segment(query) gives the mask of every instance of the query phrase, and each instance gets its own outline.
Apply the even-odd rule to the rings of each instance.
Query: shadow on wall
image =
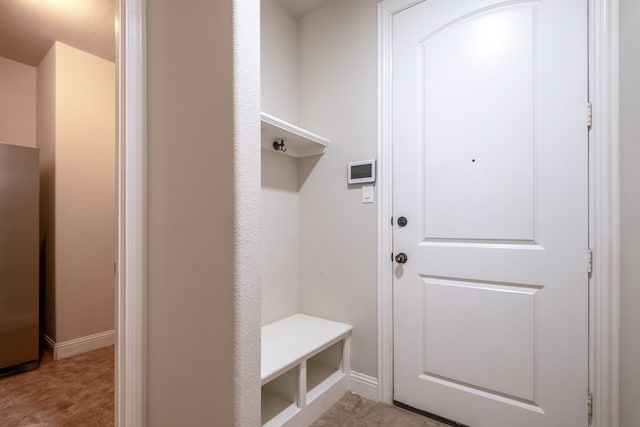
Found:
[[[261,149],[262,161],[262,168],[261,179],[262,188],[273,190],[296,193],[300,190],[318,162],[320,161],[321,155],[302,158],[295,158],[273,151]]]
[[[299,159],[298,168],[298,186],[297,190],[301,189],[312,172],[320,160],[322,156],[318,155]]]

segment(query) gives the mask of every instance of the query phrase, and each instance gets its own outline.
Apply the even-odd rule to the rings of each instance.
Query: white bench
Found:
[[[332,321],[302,314],[297,314],[262,327],[261,372],[262,394],[262,424],[267,427],[284,426],[291,427],[308,425],[344,395],[348,391],[349,357],[349,342],[352,326],[347,324]]]

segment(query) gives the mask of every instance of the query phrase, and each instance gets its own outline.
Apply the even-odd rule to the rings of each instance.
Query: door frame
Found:
[[[117,141],[117,211],[116,318],[115,385],[115,426],[146,426],[146,287],[146,135],[146,0],[117,0],[116,5]]]
[[[618,160],[619,146],[618,125],[619,121],[618,50],[618,0],[587,0],[589,9],[589,85],[590,101],[593,105],[593,125],[589,133],[589,217],[590,247],[593,253],[593,271],[589,279],[589,387],[593,397],[593,409],[592,426],[597,427],[617,426],[619,418],[619,241],[619,200]],[[393,265],[388,259],[392,250],[392,179],[392,43],[393,15],[425,0],[385,0],[378,5],[378,207],[378,401],[393,404]]]

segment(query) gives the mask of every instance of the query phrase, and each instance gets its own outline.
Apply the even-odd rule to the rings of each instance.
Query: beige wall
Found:
[[[247,426],[259,424],[259,230],[258,225],[260,197],[259,190],[259,2],[245,0],[188,0],[147,2],[148,150],[148,253],[147,424],[155,426],[196,425]]]
[[[375,158],[377,150],[377,0],[333,0],[301,19],[299,26],[299,107],[300,124],[331,138],[331,145],[322,157],[301,159],[299,163],[300,261],[300,305],[303,312],[353,324],[351,369],[377,378],[377,204],[361,204],[361,186],[348,187],[346,180],[346,162]]]
[[[40,151],[40,217],[41,257],[44,257],[44,262],[41,258],[41,299],[44,303],[41,307],[41,329],[50,337],[55,340],[56,309],[55,286],[56,281],[55,268],[55,238],[56,234],[55,221],[55,150],[56,86],[56,48],[51,48],[37,67],[37,144]],[[44,288],[42,285],[44,277]]]
[[[47,320],[54,319],[53,325],[46,324],[46,332],[55,342],[63,342],[114,329],[115,187],[115,68],[113,63],[61,43],[56,42],[39,67],[40,99],[44,101],[39,117],[40,129],[53,130],[54,135],[39,133],[39,145],[43,151],[43,214],[49,218],[46,233],[46,253],[53,256],[53,266],[47,261],[47,274],[52,279],[47,285]],[[55,100],[55,108],[51,110],[51,97]],[[49,300],[53,293],[53,303]],[[52,80],[55,87],[51,89]]]
[[[637,407],[640,400],[640,315],[640,243],[640,165],[640,133],[638,126],[640,115],[640,26],[640,3],[636,0],[620,0],[620,58],[621,124],[620,131],[621,241],[621,336],[620,397],[621,427],[632,427],[640,425],[640,412]]]
[[[64,341],[114,329],[114,282],[115,230],[115,68],[112,62],[60,43],[56,43],[56,262],[56,341]]]
[[[30,147],[36,147],[36,68],[0,57],[0,142]]]

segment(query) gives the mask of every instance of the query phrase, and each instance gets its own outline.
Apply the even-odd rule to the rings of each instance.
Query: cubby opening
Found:
[[[345,341],[343,340],[330,346],[307,360],[307,382],[307,403],[309,403],[326,391],[333,385],[337,383],[345,375],[344,364],[344,351]]]
[[[302,427],[308,425],[348,391],[348,372],[349,344],[352,329],[351,325],[302,314],[297,314],[263,326],[261,333],[261,377],[263,382],[262,395],[262,426],[273,426]]]
[[[298,399],[299,365],[298,365],[267,383],[262,386],[261,393],[262,404],[261,413],[261,424],[264,426],[280,426],[300,411]]]

